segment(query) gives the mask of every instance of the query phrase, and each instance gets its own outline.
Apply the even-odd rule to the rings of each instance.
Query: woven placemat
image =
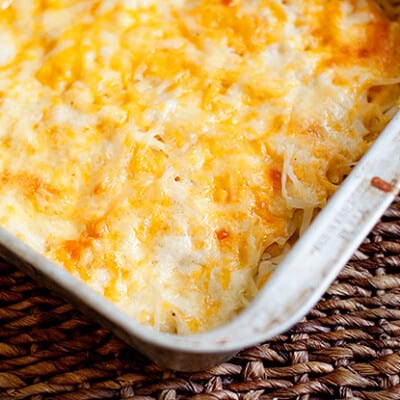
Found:
[[[0,261],[0,399],[138,399],[156,399],[169,400],[187,398],[218,400],[227,399],[255,400],[260,399],[366,399],[377,400],[400,399],[400,199],[397,199],[371,233],[315,308],[290,331],[258,346],[243,351],[231,361],[199,373],[179,373],[159,368],[65,302],[4,261]]]

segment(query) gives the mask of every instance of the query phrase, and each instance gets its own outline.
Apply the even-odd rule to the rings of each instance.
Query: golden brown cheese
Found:
[[[187,333],[211,329],[228,321],[249,303],[295,239],[305,228],[398,108],[400,93],[400,29],[398,7],[382,1],[383,9],[373,0],[303,0],[169,0],[0,0],[0,224],[123,308],[142,323],[164,331]]]

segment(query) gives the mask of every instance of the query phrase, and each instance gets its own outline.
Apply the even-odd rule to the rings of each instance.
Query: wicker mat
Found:
[[[386,213],[317,306],[290,331],[266,343],[243,351],[229,362],[203,372],[189,374],[163,370],[153,364],[59,298],[37,284],[22,273],[4,262],[0,263],[0,399],[159,399],[170,400],[182,398],[209,399],[242,399],[246,400],[265,399],[369,399],[377,400],[400,399],[400,199]]]

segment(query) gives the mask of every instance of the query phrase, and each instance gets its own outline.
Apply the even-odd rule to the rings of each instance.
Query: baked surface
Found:
[[[49,1],[2,1],[0,12],[0,224],[84,281],[143,323],[163,331],[186,333],[209,330],[231,319],[250,302],[291,244],[302,232],[398,108],[400,72],[400,25],[396,18],[383,12],[374,1],[221,1]]]

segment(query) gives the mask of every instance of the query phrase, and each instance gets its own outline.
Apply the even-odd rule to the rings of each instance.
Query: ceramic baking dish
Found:
[[[305,233],[299,240],[248,308],[235,319],[221,328],[207,333],[184,336],[157,332],[140,324],[125,314],[113,304],[87,286],[4,230],[0,228],[0,255],[25,271],[33,277],[67,298],[130,344],[159,364],[173,369],[190,371],[203,369],[229,358],[242,349],[265,340],[287,329],[302,317],[317,301],[397,194],[400,187],[400,113],[398,113],[348,177]]]

